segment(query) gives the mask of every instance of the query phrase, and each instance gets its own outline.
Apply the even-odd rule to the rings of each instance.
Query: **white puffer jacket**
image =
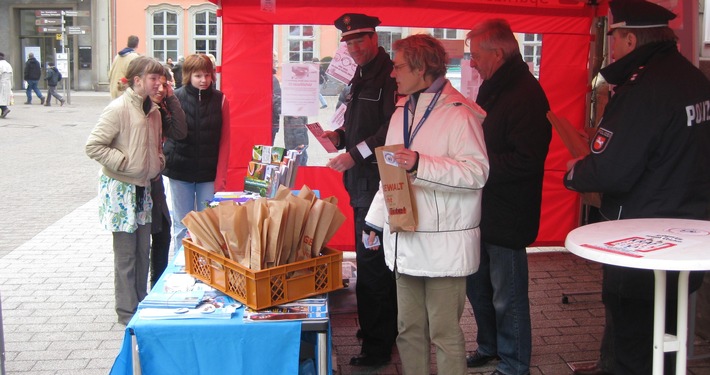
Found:
[[[410,149],[419,153],[419,162],[416,175],[412,179],[412,193],[416,201],[417,227],[415,232],[390,233],[386,207],[381,186],[371,205],[366,220],[371,226],[383,229],[383,239],[386,262],[390,269],[412,276],[441,277],[462,277],[476,272],[480,262],[480,230],[481,191],[488,177],[489,165],[481,126],[486,114],[477,104],[472,103],[445,81],[442,93],[431,113],[412,141]],[[403,110],[408,97],[399,101],[395,112],[391,118],[386,141],[386,145],[403,144]],[[418,124],[435,93],[426,91],[419,96],[411,128]],[[436,81],[430,90],[440,82]]]

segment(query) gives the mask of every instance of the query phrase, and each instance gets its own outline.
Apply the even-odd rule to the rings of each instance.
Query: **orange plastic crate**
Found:
[[[335,290],[342,288],[342,252],[333,249],[324,248],[321,256],[259,271],[255,271],[246,268],[234,261],[223,256],[206,250],[193,243],[190,239],[183,239],[184,252],[187,272],[194,277],[232,297],[253,309],[262,309]]]

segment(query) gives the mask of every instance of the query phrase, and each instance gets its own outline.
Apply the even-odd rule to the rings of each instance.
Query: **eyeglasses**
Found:
[[[402,64],[394,65],[393,69],[396,71],[399,71],[405,67],[408,66],[408,63],[400,63]]]

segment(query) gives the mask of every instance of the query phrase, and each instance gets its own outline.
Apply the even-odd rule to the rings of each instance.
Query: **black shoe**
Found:
[[[41,99],[40,97],[41,105],[43,105],[45,104],[45,99],[43,96]]]
[[[480,367],[496,359],[500,359],[497,355],[489,356],[483,355],[476,351],[466,358],[467,363],[467,367]]]
[[[33,103],[29,102],[24,102],[23,104],[27,105],[31,105]]]
[[[1,115],[0,113],[0,118],[5,118],[10,111],[10,109],[6,109],[2,110]]]
[[[350,363],[351,366],[366,367],[377,367],[382,366],[390,362],[390,357],[373,356],[365,354],[361,354],[360,356],[354,357],[351,358]]]

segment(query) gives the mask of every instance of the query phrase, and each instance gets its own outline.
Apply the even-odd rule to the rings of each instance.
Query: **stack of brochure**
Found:
[[[327,297],[317,296],[311,298],[307,298],[261,310],[256,310],[246,307],[243,316],[245,322],[268,321],[297,320],[322,320],[328,318],[328,312]]]
[[[232,315],[241,305],[240,303],[236,303],[220,307],[215,307],[211,304],[206,304],[197,308],[192,309],[182,308],[176,309],[154,308],[148,308],[142,309],[138,312],[140,319],[149,320],[180,319],[231,319]]]
[[[170,293],[150,293],[140,302],[138,307],[139,309],[146,308],[196,308],[203,300],[206,293],[202,290],[178,291]]]

